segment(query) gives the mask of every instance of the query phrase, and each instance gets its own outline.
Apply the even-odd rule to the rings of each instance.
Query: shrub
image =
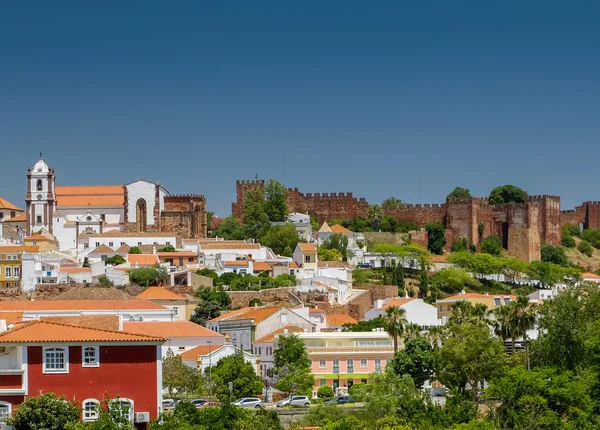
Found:
[[[488,254],[495,256],[500,256],[502,249],[502,241],[498,235],[490,235],[483,240],[481,244],[481,251]]]
[[[563,235],[573,236],[577,237],[580,236],[581,231],[579,227],[575,225],[571,224],[566,224],[565,226],[564,224],[562,231]]]
[[[258,306],[262,306],[263,304],[263,302],[258,298],[254,298],[249,301],[249,306],[251,307]]]
[[[569,261],[563,249],[559,247],[555,247],[551,245],[545,245],[541,251],[541,261],[553,263],[559,265],[563,267],[569,267]]]
[[[63,396],[56,397],[55,393],[46,393],[38,396],[30,397],[17,408],[13,417],[9,420],[9,424],[13,426],[15,430],[46,429],[63,429],[70,425],[78,422],[81,414],[81,410],[76,403],[64,400]]]
[[[324,385],[320,387],[319,388],[317,392],[317,397],[322,398],[330,398],[334,397],[335,394],[333,388],[328,385]]]
[[[581,241],[578,246],[577,248],[580,252],[589,257],[591,257],[593,253],[593,249],[591,245],[586,241]]]
[[[588,242],[595,248],[600,249],[600,230],[592,229],[586,229],[581,232],[580,236],[583,240]]]
[[[571,236],[563,234],[561,241],[562,246],[566,248],[574,248],[576,247],[576,243],[575,239]]]

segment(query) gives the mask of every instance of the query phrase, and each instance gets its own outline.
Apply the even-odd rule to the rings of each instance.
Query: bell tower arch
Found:
[[[56,204],[55,189],[55,176],[54,169],[48,166],[40,154],[40,158],[34,166],[28,169],[27,178],[26,211],[27,236],[35,232],[44,229],[52,234],[53,232],[53,215],[55,211]]]

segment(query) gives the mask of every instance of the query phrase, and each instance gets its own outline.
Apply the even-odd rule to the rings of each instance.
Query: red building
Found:
[[[157,337],[103,329],[77,326],[44,321],[19,323],[16,328],[0,333],[0,417],[10,416],[15,408],[29,397],[49,392],[65,396],[66,400],[77,402],[83,409],[82,420],[91,421],[97,419],[99,406],[108,398],[120,400],[110,407],[117,407],[134,422],[157,419],[162,401],[162,370],[161,349],[164,339]]]

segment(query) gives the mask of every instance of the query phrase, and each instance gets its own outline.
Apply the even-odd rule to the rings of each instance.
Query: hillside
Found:
[[[592,257],[588,257],[577,250],[577,248],[564,248],[567,256],[572,263],[579,265],[583,267],[587,270],[593,272],[600,269],[600,250],[594,249]],[[577,245],[582,240],[578,238],[575,238]]]

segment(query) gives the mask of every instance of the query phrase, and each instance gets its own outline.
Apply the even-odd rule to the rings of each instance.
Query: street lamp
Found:
[[[212,380],[211,376],[212,372],[212,363],[211,358],[212,360],[211,347],[212,341],[207,341],[209,348],[209,397],[212,401]]]

